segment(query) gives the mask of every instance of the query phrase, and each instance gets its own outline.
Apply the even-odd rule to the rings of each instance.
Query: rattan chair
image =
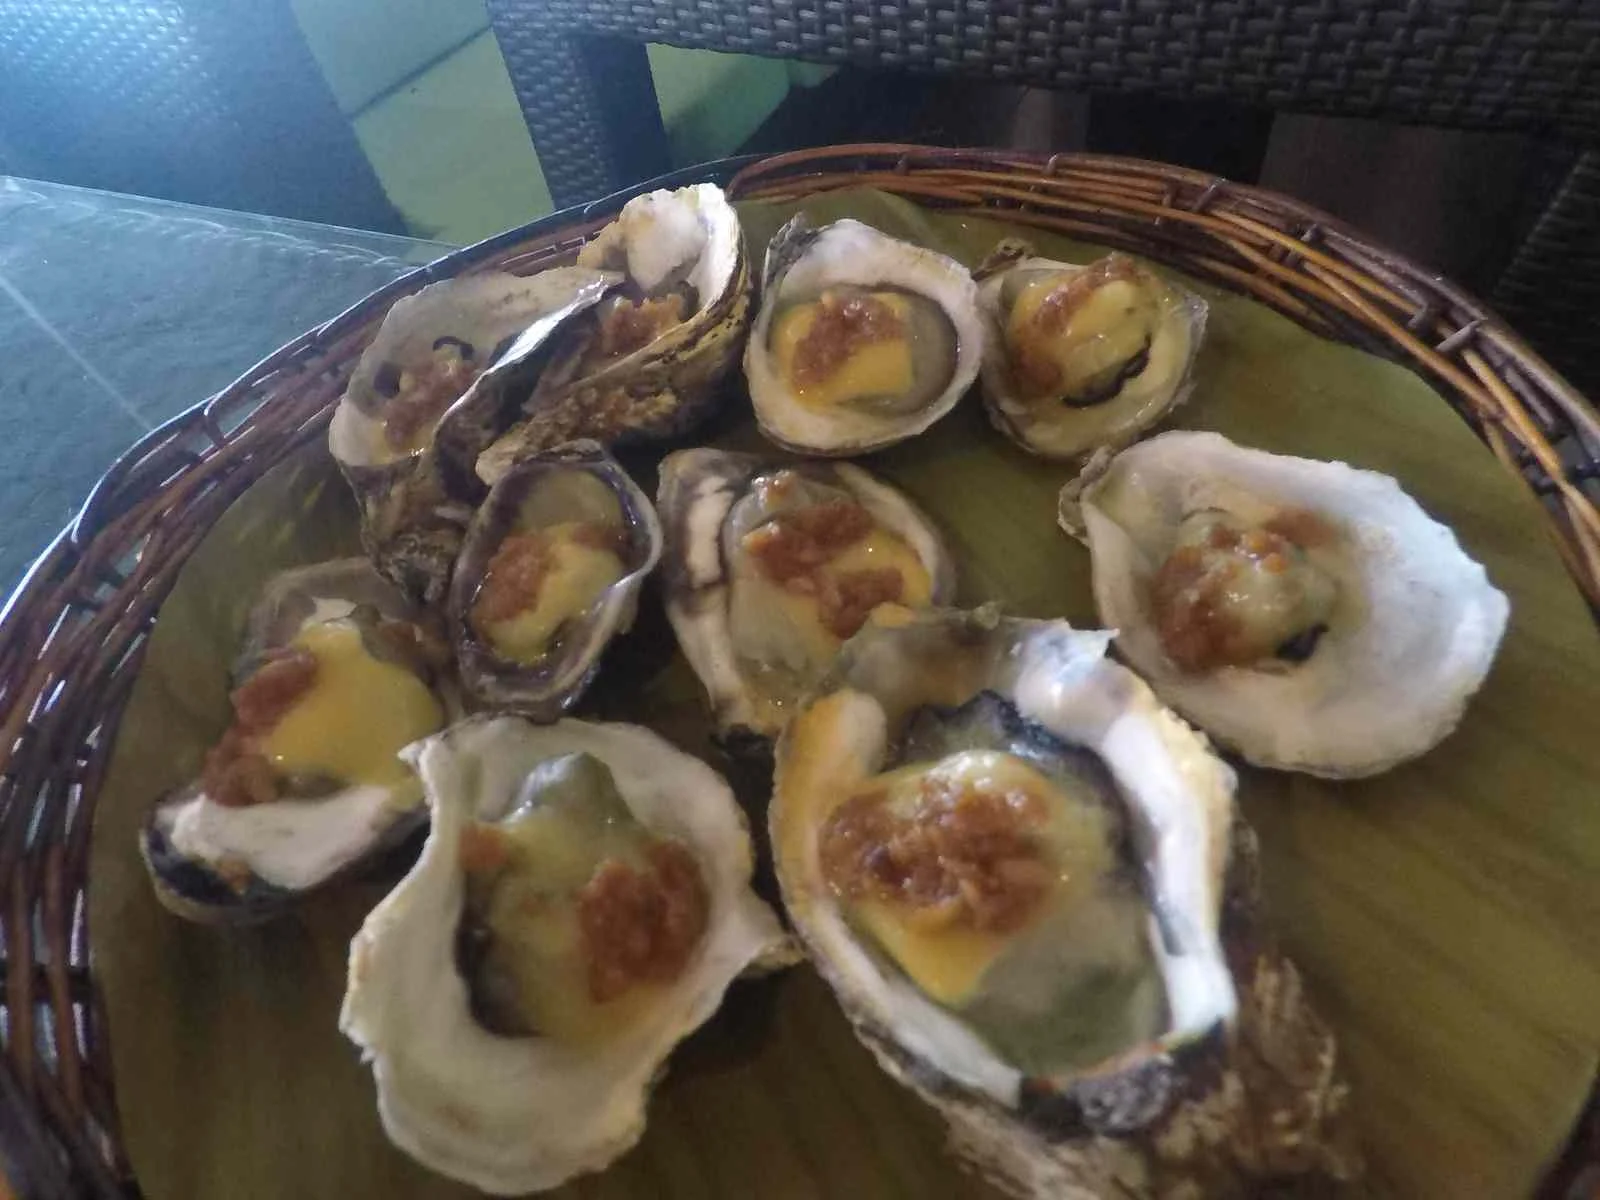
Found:
[[[1588,349],[1600,304],[1600,60],[1600,2],[1589,0],[1059,0],[1041,5],[1011,0],[839,0],[651,0],[488,0],[489,11],[555,202],[566,207],[663,171],[667,155],[643,44],[661,42],[706,49],[1078,90],[1226,99],[1271,110],[1325,113],[1456,127],[1528,132],[1559,147],[1567,175],[1490,295],[1493,303],[1581,385],[1600,388]]]
[[[385,195],[310,53],[287,0],[46,0],[23,4],[0,0],[0,172],[195,203],[403,233],[404,222]]]

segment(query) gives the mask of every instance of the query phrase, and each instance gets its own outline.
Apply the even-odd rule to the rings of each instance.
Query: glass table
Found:
[[[0,597],[8,593],[120,452],[149,430],[220,389],[274,349],[397,277],[455,248],[442,243],[213,209],[0,176]]]

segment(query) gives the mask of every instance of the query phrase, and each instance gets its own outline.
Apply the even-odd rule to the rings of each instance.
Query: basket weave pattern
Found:
[[[28,1194],[122,1196],[132,1179],[117,1133],[109,1047],[93,981],[85,896],[93,807],[150,626],[187,557],[229,503],[284,455],[321,435],[356,358],[393,300],[440,278],[493,267],[528,273],[563,261],[621,204],[617,197],[580,214],[565,213],[463,251],[404,278],[267,358],[227,389],[148,436],[112,468],[73,523],[46,551],[0,615],[0,946],[5,974],[0,1006],[0,1107],[16,1110],[16,1122],[0,1122],[0,1145],[15,1183]],[[870,146],[800,152],[747,165],[729,185],[738,197],[795,197],[846,186],[875,186],[927,204],[977,212],[1133,250],[1252,296],[1317,332],[1402,361],[1431,379],[1504,464],[1545,500],[1554,535],[1575,581],[1600,606],[1600,422],[1592,408],[1477,301],[1332,220],[1280,196],[1151,162],[1073,155],[1042,159],[1013,153]]]

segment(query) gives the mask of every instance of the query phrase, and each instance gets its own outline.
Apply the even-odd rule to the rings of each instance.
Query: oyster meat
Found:
[[[677,437],[712,413],[719,398],[718,385],[737,360],[750,319],[750,278],[738,216],[721,189],[709,183],[673,190],[659,190],[636,197],[578,253],[578,266],[620,276],[622,284],[563,334],[561,344],[511,428],[479,457],[476,471],[491,484],[529,453],[583,437],[606,444]]]
[[[1006,242],[979,268],[981,304],[990,325],[982,372],[984,400],[993,425],[1024,449],[1052,460],[1081,458],[1100,447],[1118,448],[1138,438],[1187,396],[1206,318],[1206,304],[1123,254],[1115,253],[1083,266],[1034,257],[1025,243]]]
[[[270,583],[250,617],[232,696],[234,719],[205,760],[200,778],[157,806],[141,835],[141,851],[159,899],[177,915],[212,923],[247,922],[276,914],[309,891],[394,845],[426,822],[420,786],[398,755],[400,748],[443,727],[452,701],[445,676],[449,651],[443,640],[364,559],[319,564],[286,572]]]
[[[1509,603],[1446,527],[1433,519],[1389,477],[1337,463],[1289,457],[1241,447],[1214,433],[1169,432],[1092,465],[1063,494],[1063,523],[1083,536],[1092,551],[1095,598],[1102,623],[1118,630],[1117,647],[1166,702],[1255,764],[1341,778],[1378,773],[1430,749],[1450,733],[1489,670],[1508,619]]]
[[[683,651],[707,691],[724,736],[775,735],[800,697],[822,674],[841,645],[879,603],[894,602],[912,608],[952,601],[955,585],[953,561],[931,520],[899,492],[852,464],[822,461],[779,463],[756,456],[698,448],[671,454],[662,462],[659,507],[666,533],[665,582],[667,612]]]
[[[713,1015],[734,978],[748,969],[782,965],[793,957],[776,917],[751,891],[751,840],[730,788],[715,772],[640,727],[563,721],[547,727],[504,716],[470,719],[409,750],[434,814],[429,839],[415,868],[371,914],[352,943],[341,1027],[372,1064],[383,1126],[394,1143],[430,1168],[497,1195],[542,1190],[607,1165],[638,1141],[648,1096],[674,1046]]]
[[[774,238],[767,251],[761,303],[745,353],[746,378],[759,427],[769,439],[790,450],[828,456],[847,456],[882,448],[923,431],[951,410],[974,382],[983,352],[984,330],[973,279],[960,263],[926,248],[898,240],[849,218],[814,229],[802,214],[787,224]]]
[[[790,721],[778,745],[770,827],[779,884],[797,934],[881,1066],[944,1113],[957,1148],[988,1176],[1022,1196],[1258,1196],[1264,1182],[1307,1173],[1346,1177],[1356,1170],[1340,1119],[1346,1090],[1335,1078],[1333,1038],[1304,1003],[1293,967],[1269,946],[1253,882],[1254,840],[1234,811],[1234,774],[1133,675],[1104,656],[1111,634],[978,612],[881,610],[840,653],[831,671]]]
[[[498,480],[469,526],[450,592],[450,622],[462,683],[469,698],[485,706],[510,708],[541,720],[552,720],[576,701],[597,672],[607,643],[633,623],[640,588],[661,554],[662,532],[651,503],[624,471],[595,441],[579,441],[528,458]]]
[[[329,426],[329,448],[358,499],[364,546],[380,571],[410,595],[432,606],[441,602],[468,517],[485,490],[472,471],[476,457],[514,418],[516,401],[530,389],[550,349],[549,338],[565,320],[598,302],[621,277],[613,273],[569,266],[526,277],[490,272],[433,284],[393,305],[356,367]]]

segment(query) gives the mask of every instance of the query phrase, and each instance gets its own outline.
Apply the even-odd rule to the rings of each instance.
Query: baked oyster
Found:
[[[799,699],[825,671],[838,649],[879,603],[894,602],[912,608],[951,602],[955,586],[954,563],[933,523],[904,495],[852,464],[818,461],[781,463],[755,456],[711,449],[693,449],[670,454],[661,465],[658,504],[666,535],[664,576],[666,608],[681,648],[707,691],[722,736],[769,738],[778,732]]]
[[[552,333],[568,318],[598,302],[620,277],[615,274],[571,266],[525,277],[493,272],[442,281],[396,302],[361,357],[336,408],[329,429],[329,448],[358,498],[363,543],[378,570],[408,594],[429,605],[441,604],[466,523],[484,490],[472,471],[477,455],[511,422],[515,402],[540,372]]]
[[[750,278],[738,215],[720,188],[709,183],[672,190],[659,190],[635,197],[578,255],[578,266],[621,276],[621,285],[562,334],[561,345],[509,430],[481,455],[476,471],[491,484],[527,454],[582,437],[606,444],[677,437],[711,414],[719,398],[718,385],[737,360],[749,322]]]
[[[443,727],[449,711],[448,649],[440,635],[362,558],[292,569],[271,581],[249,617],[232,693],[233,719],[205,760],[199,779],[157,805],[141,834],[141,852],[159,900],[177,915],[208,923],[242,923],[274,916],[310,891],[372,859],[426,822],[420,786],[397,754],[402,747]]]
[[[1234,774],[1132,674],[1104,656],[1112,635],[1051,622],[1003,619],[993,612],[883,610],[840,653],[834,667],[789,723],[778,745],[770,825],[779,886],[795,929],[862,1039],[886,1071],[939,1110],[950,1123],[953,1146],[987,1176],[1021,1196],[1255,1197],[1298,1175],[1352,1176],[1357,1169],[1341,1120],[1347,1094],[1335,1074],[1335,1042],[1304,1001],[1295,969],[1265,940],[1254,881],[1255,841],[1234,810]]]
[[[484,706],[512,709],[541,720],[552,720],[576,702],[599,669],[602,654],[612,638],[632,625],[642,584],[660,557],[663,536],[651,502],[615,461],[594,441],[579,441],[531,456],[500,478],[469,525],[452,583],[449,612],[461,683],[468,697]]]
[[[1492,663],[1509,615],[1509,602],[1454,537],[1387,476],[1338,463],[1276,455],[1236,445],[1216,433],[1169,432],[1093,463],[1062,495],[1062,523],[1088,541],[1099,619],[1117,632],[1117,647],[1164,701],[1255,764],[1335,777],[1371,775],[1428,751],[1453,730]]]
[[[761,304],[745,353],[745,372],[756,418],[764,435],[786,449],[827,456],[849,456],[885,447],[921,432],[951,410],[974,381],[983,352],[984,332],[974,281],[962,264],[934,251],[891,237],[850,218],[815,229],[803,215],[795,217],[773,238],[766,255]]]
[[[1035,257],[1025,242],[1004,241],[979,270],[979,297],[990,325],[982,371],[984,401],[993,425],[1027,451],[1051,459],[1080,459],[1101,446],[1117,449],[1142,435],[1188,395],[1207,314],[1206,302],[1174,285],[1127,256],[1116,252],[1088,264],[1071,264]]]
[[[746,969],[783,966],[793,954],[774,914],[750,889],[753,860],[750,838],[730,788],[718,774],[641,727],[563,721],[546,727],[503,716],[465,721],[407,751],[426,789],[433,818],[430,836],[414,869],[369,916],[352,942],[341,1027],[372,1064],[383,1128],[396,1145],[432,1169],[498,1195],[543,1190],[607,1165],[633,1145],[643,1131],[647,1098],[675,1044],[713,1016],[729,984]]]

